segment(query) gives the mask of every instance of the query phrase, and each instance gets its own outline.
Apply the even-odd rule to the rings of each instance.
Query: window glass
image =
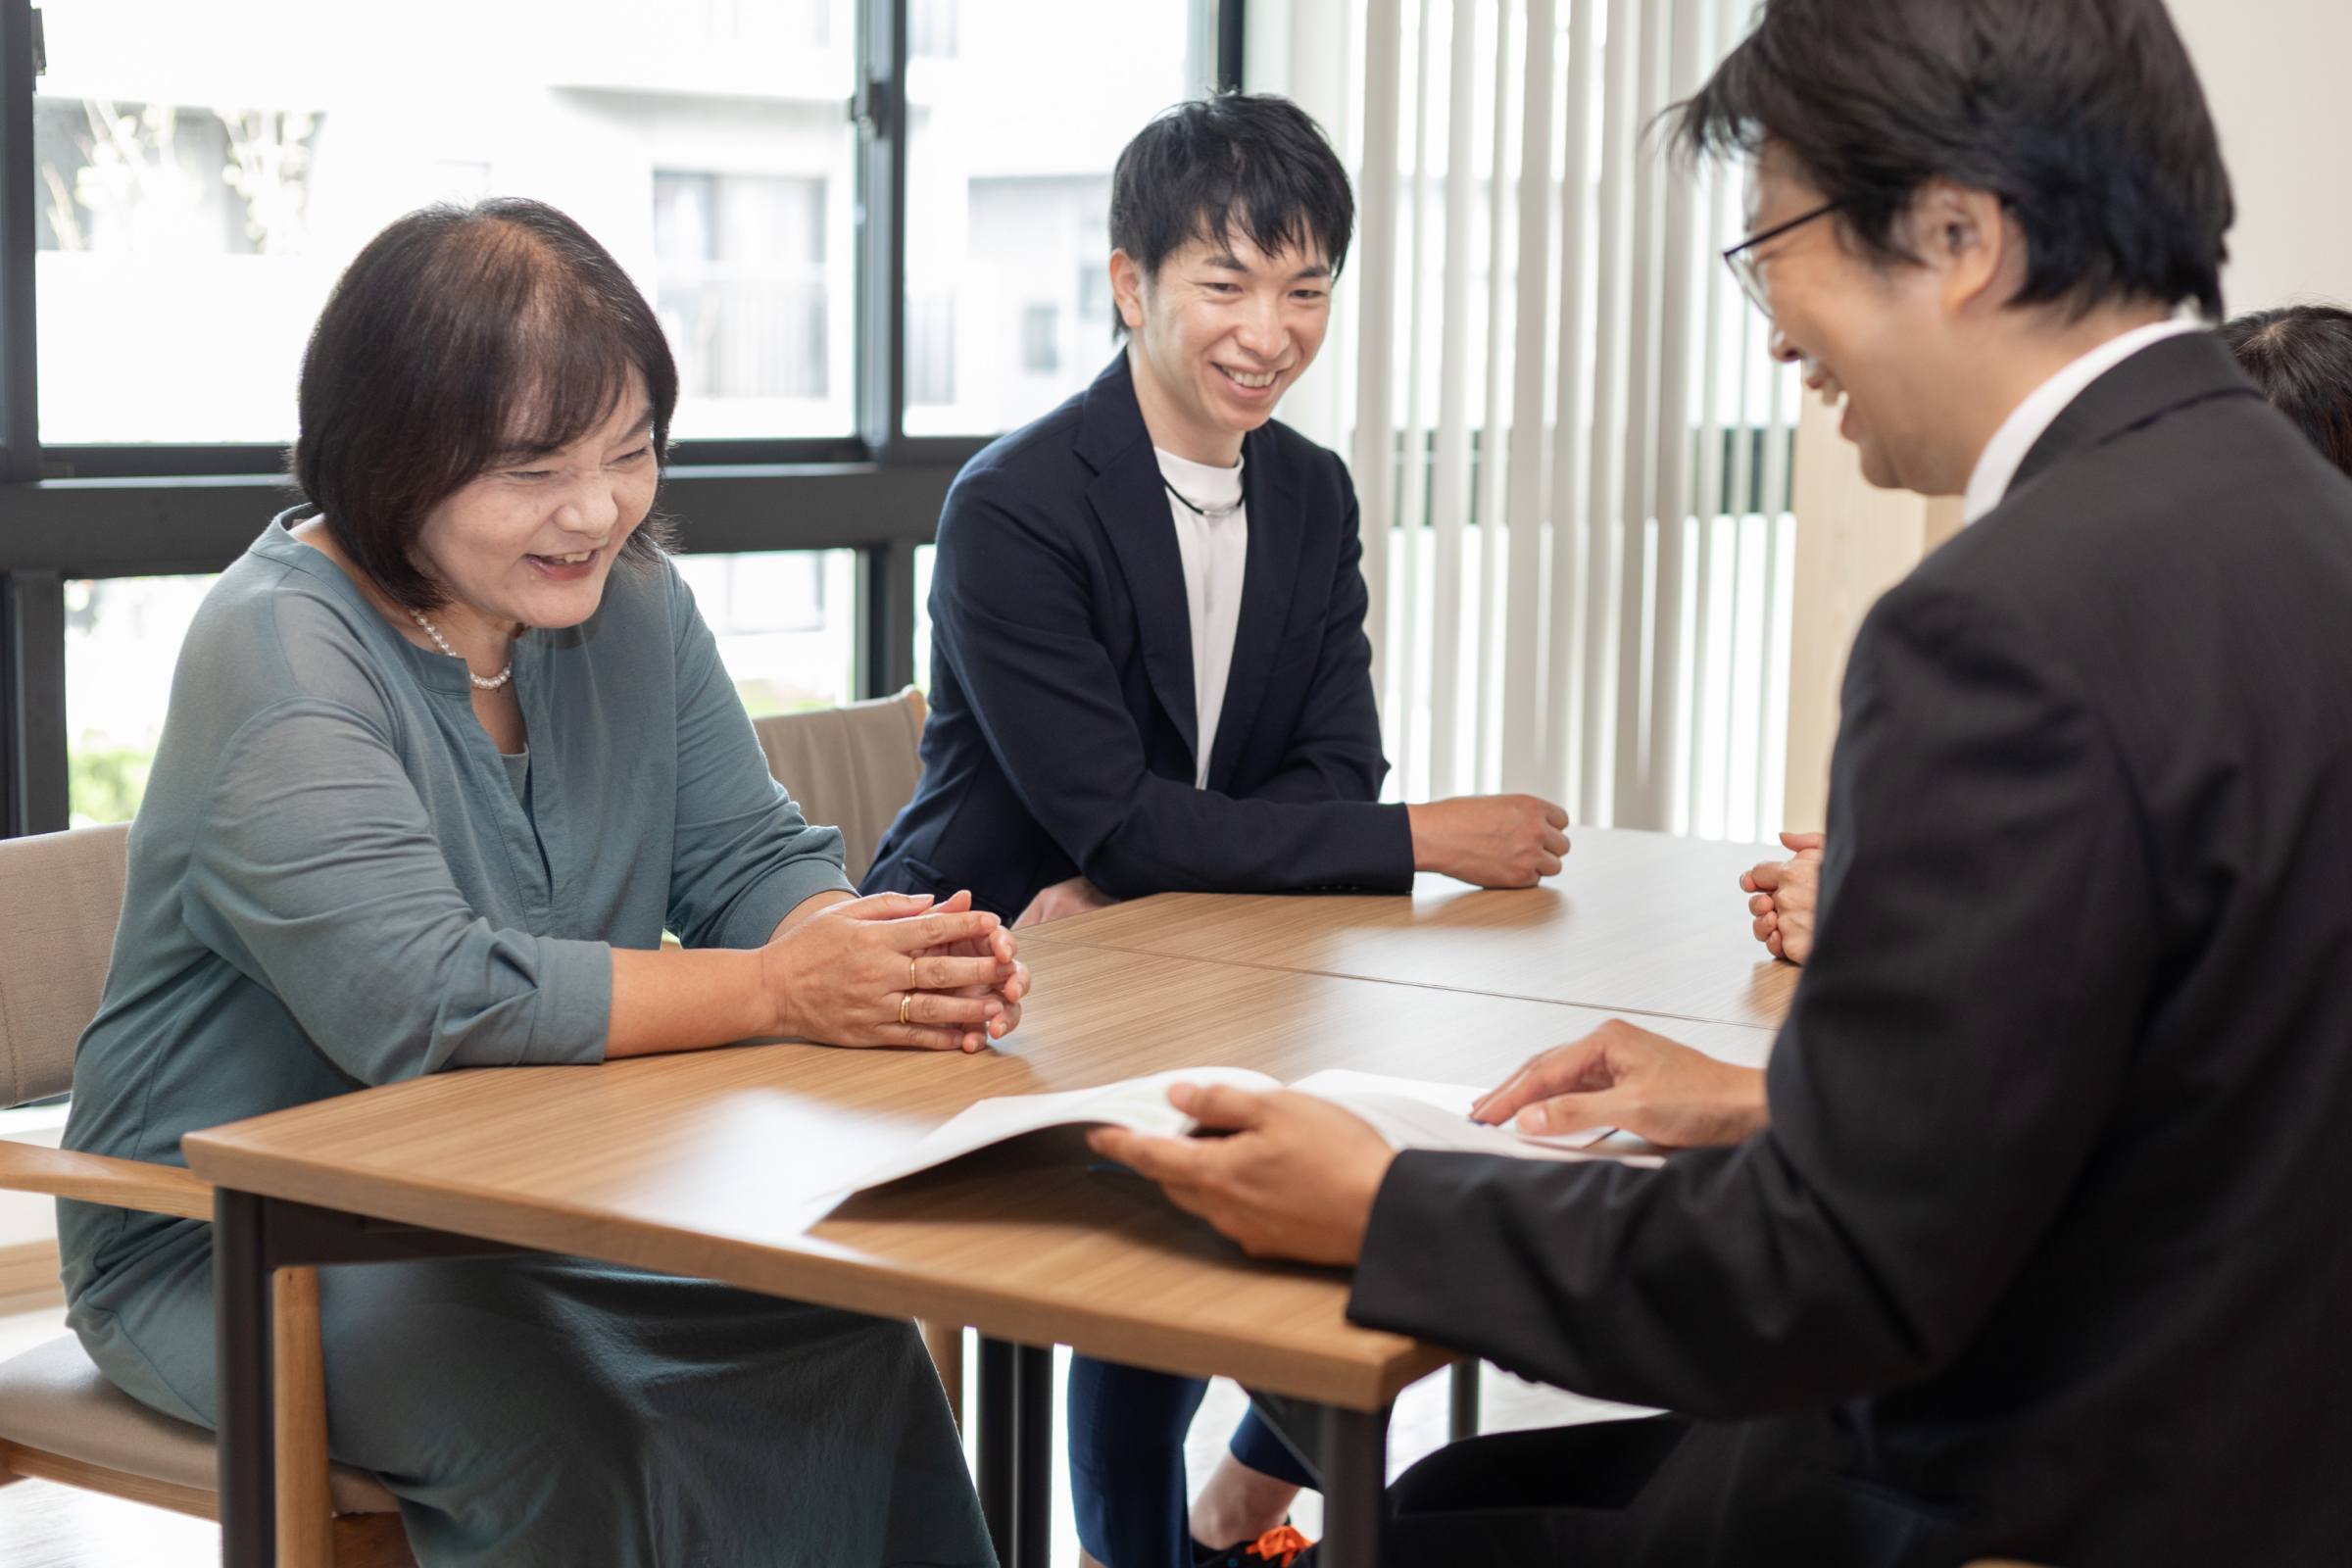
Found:
[[[1204,31],[1193,0],[909,0],[906,427],[910,434],[988,434],[1009,429],[1045,414],[1090,381],[1113,356],[1112,308],[1106,273],[1109,175],[1120,149],[1153,115],[1193,94],[1204,74]]]
[[[913,682],[928,695],[932,682],[932,624],[929,606],[936,557],[936,545],[917,545],[913,564],[915,598],[912,665]]]
[[[70,580],[65,584],[67,714],[71,824],[75,827],[131,820],[141,800],[166,714],[174,664],[188,625],[216,578],[210,575]]]
[[[286,442],[295,435],[295,380],[305,337],[340,268],[390,220],[424,204],[495,194],[539,197],[568,212],[610,248],[656,305],[679,359],[684,387],[673,433],[682,438],[825,436],[852,430],[853,0],[43,0],[49,74],[39,82],[34,142],[41,425],[44,442]]]
[[[856,623],[858,553],[851,550],[683,555],[673,558],[717,644],[721,658],[751,716],[842,704],[856,699]]]

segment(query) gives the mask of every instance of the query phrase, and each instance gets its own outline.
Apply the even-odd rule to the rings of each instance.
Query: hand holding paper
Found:
[[[1251,1255],[1286,1257],[1325,1264],[1351,1264],[1357,1259],[1375,1197],[1396,1152],[1369,1123],[1337,1103],[1296,1091],[1257,1092],[1228,1084],[1178,1084],[1168,1098],[1201,1127],[1229,1131],[1232,1136],[1207,1140],[1145,1135],[1115,1125],[1099,1128],[1087,1138],[1091,1148],[1159,1183],[1173,1203],[1207,1220]]]
[[[1011,1138],[1050,1127],[1102,1123],[1149,1136],[1175,1138],[1192,1133],[1200,1123],[1170,1100],[1170,1091],[1180,1085],[1230,1087],[1262,1095],[1282,1091],[1279,1081],[1249,1069],[1208,1066],[1158,1073],[1084,1089],[979,1101],[887,1161],[864,1173],[856,1185],[862,1189],[899,1179]],[[1299,1092],[1341,1104],[1370,1125],[1391,1149],[1427,1149],[1543,1158],[1580,1158],[1574,1152],[1599,1140],[1609,1129],[1593,1127],[1566,1137],[1541,1136],[1475,1123],[1468,1114],[1480,1092],[1470,1087],[1402,1079],[1337,1069],[1316,1073],[1293,1086]]]

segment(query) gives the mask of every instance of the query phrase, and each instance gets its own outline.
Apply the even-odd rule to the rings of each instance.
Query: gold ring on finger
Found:
[[[911,992],[903,994],[899,1014],[899,1022],[903,1025],[910,1024],[909,1010],[912,998]]]
[[[909,993],[916,989],[916,958],[910,956],[908,980],[906,988]]]

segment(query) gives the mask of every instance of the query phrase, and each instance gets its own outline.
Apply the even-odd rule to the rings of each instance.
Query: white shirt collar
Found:
[[[2164,339],[2202,329],[2201,323],[2181,318],[2146,324],[2104,342],[2066,366],[2025,398],[2002,422],[1977,461],[1964,493],[1963,515],[1965,523],[1974,523],[2001,504],[2022,463],[2048,428],[2073,401],[2101,376],[2142,349]]]

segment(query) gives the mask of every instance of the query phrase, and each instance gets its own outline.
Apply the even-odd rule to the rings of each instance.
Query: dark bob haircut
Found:
[[[2260,387],[2268,400],[2295,423],[2329,462],[2352,475],[2352,313],[2332,306],[2304,305],[2248,314],[2229,321],[2220,332],[2240,366]]]
[[[2223,315],[2220,272],[2234,208],[2203,91],[2161,0],[1766,0],[1756,26],[1696,95],[1676,110],[1678,140],[1692,154],[1755,156],[1772,143],[1838,208],[1841,227],[1877,263],[1914,261],[1893,229],[1918,188],[1933,177],[1995,194],[2028,238],[2029,273],[2011,304],[2066,302],[2079,313],[2106,300],[2195,301],[2210,320]]]
[[[1123,150],[1114,169],[1109,216],[1110,240],[1153,279],[1168,256],[1198,238],[1226,244],[1237,229],[1263,253],[1320,250],[1335,278],[1346,261],[1355,209],[1347,173],[1319,125],[1294,103],[1276,95],[1222,94],[1173,107],[1153,119]]]
[[[644,297],[609,253],[571,219],[543,203],[502,197],[466,207],[436,206],[402,217],[368,243],[338,281],[309,340],[302,367],[294,477],[343,552],[403,607],[427,612],[446,602],[446,592],[411,555],[418,530],[435,506],[499,463],[559,450],[583,438],[611,416],[638,372],[650,397],[655,453],[663,453],[679,382],[666,340]],[[635,529],[618,559],[639,565],[659,559],[664,543],[656,518]]]

